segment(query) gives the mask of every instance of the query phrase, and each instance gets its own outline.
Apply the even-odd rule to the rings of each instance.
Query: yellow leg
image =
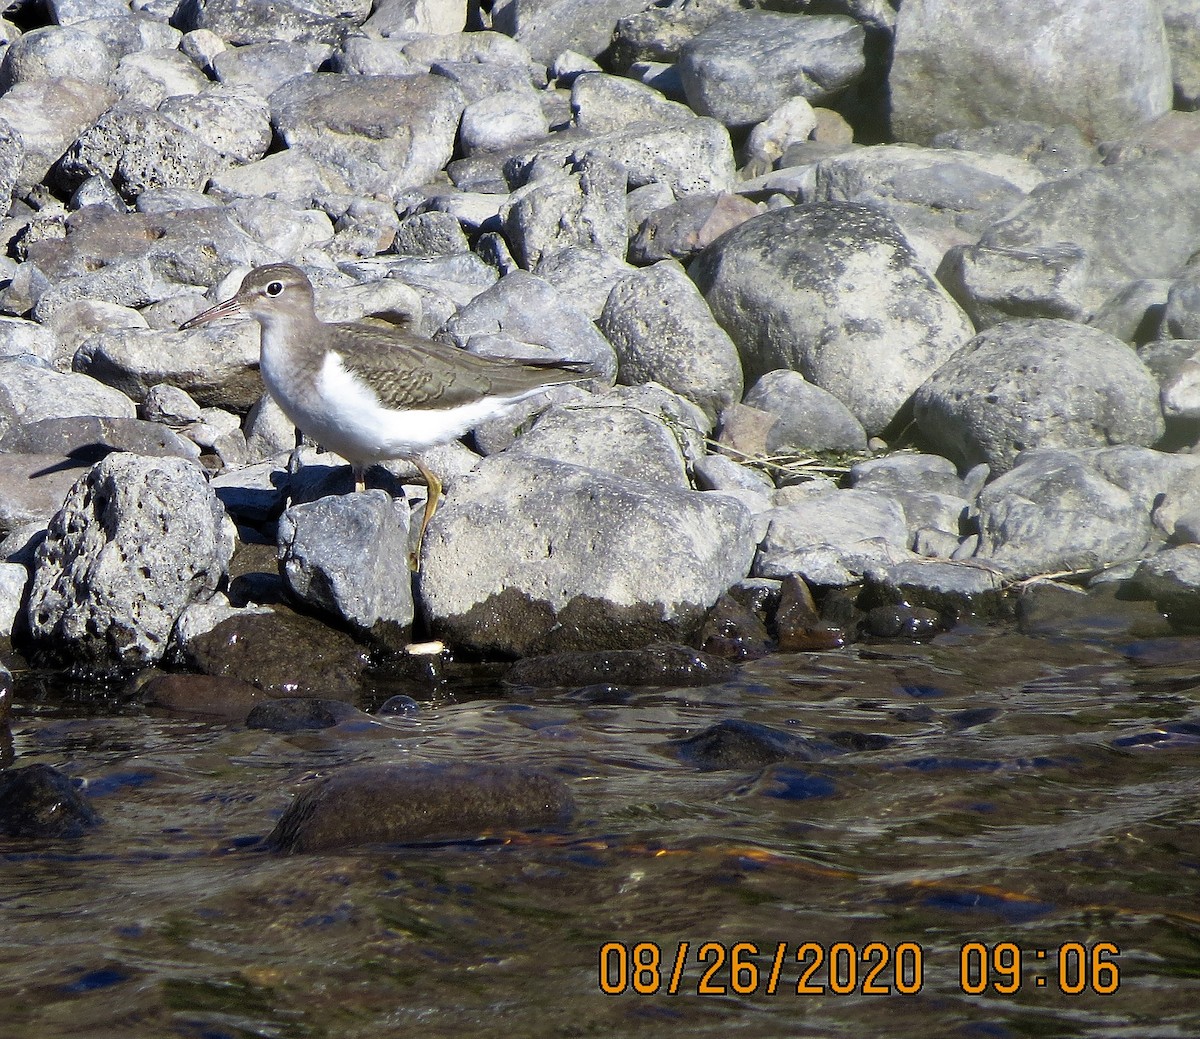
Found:
[[[442,484],[438,477],[418,460],[412,459],[427,484],[428,490],[427,498],[415,548],[410,557],[410,568],[415,571],[419,570],[421,551],[425,532],[427,527],[437,509],[442,489]]]
[[[364,492],[366,489],[365,475],[366,471],[366,467],[353,465],[352,469],[354,480],[355,492]]]

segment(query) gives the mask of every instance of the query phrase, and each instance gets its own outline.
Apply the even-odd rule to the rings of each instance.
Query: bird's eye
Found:
[[[273,281],[268,283],[265,290],[267,295],[271,297],[279,296],[283,290],[283,283],[279,281]]]

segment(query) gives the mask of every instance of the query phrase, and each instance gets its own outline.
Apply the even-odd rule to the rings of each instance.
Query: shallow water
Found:
[[[830,653],[780,655],[745,665],[737,681],[713,687],[584,693],[437,689],[414,715],[285,736],[108,702],[85,709],[89,689],[26,679],[19,685],[13,726],[18,765],[43,761],[84,779],[104,824],[77,841],[0,842],[0,1035],[14,1039],[63,1035],[228,1037],[550,1035],[943,1036],[1194,1036],[1200,1028],[1200,639],[1163,639],[1123,645],[1029,638],[1004,630],[959,629],[924,645],[862,645]],[[532,763],[566,778],[580,810],[566,831],[341,855],[277,857],[255,847],[304,783],[347,762],[466,760]],[[702,771],[677,759],[666,742],[727,718],[761,722],[820,740],[825,756],[753,770]],[[377,674],[372,698],[401,691]]]

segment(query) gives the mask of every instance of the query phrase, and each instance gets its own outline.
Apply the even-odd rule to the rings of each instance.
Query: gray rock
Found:
[[[1001,221],[986,230],[976,245],[947,260],[946,280],[980,328],[1012,316],[1043,316],[1085,319],[1138,279],[1175,278],[1191,257],[1200,231],[1200,166],[1188,155],[1161,154],[1108,166],[1085,169],[1041,185]]]
[[[715,117],[728,126],[745,127],[765,119],[788,98],[799,95],[814,103],[825,99],[850,85],[865,71],[864,28],[852,18],[841,16],[816,16],[744,10],[721,18],[683,46],[680,57],[680,71],[690,106],[698,113]]]
[[[1027,194],[1047,178],[1025,160],[998,155],[987,156],[966,151],[883,144],[836,155],[817,162],[812,190],[804,193],[804,201],[848,201],[874,205],[895,219],[929,271],[937,269],[945,253],[954,245],[974,244],[988,227],[1008,214]]]
[[[158,113],[199,138],[227,164],[243,164],[262,158],[271,142],[270,110],[264,98],[250,90],[235,86],[212,84],[202,92],[194,95],[169,98],[160,104]]]
[[[944,290],[915,262],[915,256],[892,219],[874,209],[849,203],[824,203],[778,210],[758,216],[729,232],[701,254],[689,269],[717,318],[739,348],[747,381],[778,368],[790,368],[843,402],[872,436],[887,427],[911,393],[971,336],[970,322]]]
[[[867,489],[890,493],[904,489],[946,494],[964,498],[975,497],[977,490],[973,493],[958,476],[955,464],[943,456],[910,452],[900,452],[862,461],[852,467],[848,478],[850,486],[860,489]]]
[[[1148,514],[1128,492],[1110,482],[1074,452],[1047,450],[1023,454],[1015,467],[985,488],[980,497],[980,544],[975,559],[997,566],[1008,578],[1017,579],[1042,574],[1098,568],[1139,558],[1151,541],[1152,530]]]
[[[37,552],[26,615],[34,643],[75,658],[92,662],[153,663],[162,656],[174,624],[187,605],[210,597],[225,573],[234,546],[229,525],[221,505],[194,464],[181,459],[143,457],[119,452],[101,461],[73,486],[62,508],[51,521],[47,536]]]
[[[84,17],[72,21],[75,28],[84,30],[104,42],[111,52],[119,58],[143,50],[158,50],[180,48],[183,34],[147,10],[129,11],[124,3],[105,0],[103,12],[89,0],[81,0],[78,13]]]
[[[1036,447],[1078,448],[1119,443],[1147,446],[1159,439],[1164,430],[1156,383],[1135,352],[1119,340],[1099,330],[1057,319],[1010,320],[977,335],[922,385],[914,397],[914,415],[923,436],[943,454],[966,466],[985,460],[997,472],[1010,468],[1019,452]]]
[[[91,415],[133,419],[137,413],[132,401],[123,393],[84,374],[58,372],[28,356],[0,358],[0,437],[12,429],[41,419]]]
[[[1146,344],[1153,339],[1161,324],[1172,282],[1165,279],[1140,279],[1131,282],[1104,305],[1088,320],[1088,324],[1107,332],[1128,343],[1136,345]]]
[[[988,155],[1007,155],[1027,162],[1051,178],[1056,178],[1079,168],[1098,165],[1101,158],[1095,145],[1087,140],[1077,127],[1066,125],[1052,125],[1018,120],[993,123],[980,128],[962,128],[943,131],[935,136],[932,143],[936,148],[961,150]]]
[[[50,26],[27,31],[8,46],[0,63],[0,93],[6,92],[17,84],[70,79],[104,89],[117,66],[115,55],[100,39],[88,32],[72,26]]]
[[[29,580],[29,571],[23,564],[12,562],[2,562],[0,566],[0,638],[11,639],[15,622],[19,614]]]
[[[539,64],[531,56],[527,47],[507,34],[491,31],[473,31],[449,34],[429,34],[410,36],[405,43],[404,52],[414,62],[428,67],[449,62],[513,67],[523,70],[532,77],[535,85],[542,86],[546,83],[544,63]]]
[[[126,451],[146,456],[176,457],[196,459],[200,456],[195,446],[161,425],[132,418],[106,418],[91,416],[78,416],[66,418],[46,418],[12,427],[0,439],[0,453],[44,454],[69,456],[80,464],[92,464],[113,451]]]
[[[1171,62],[1173,78],[1173,89],[1177,107],[1190,111],[1200,108],[1200,12],[1190,0],[1164,0],[1161,4]]]
[[[175,426],[181,426],[198,420],[201,415],[201,408],[186,391],[167,383],[162,383],[149,387],[139,407],[139,413],[143,420]]]
[[[756,204],[738,194],[713,194],[691,195],[656,209],[641,221],[629,246],[629,258],[633,263],[647,264],[671,257],[686,262],[729,230],[760,214],[761,210]]]
[[[8,214],[11,205],[13,192],[23,168],[25,147],[22,135],[4,119],[0,117],[0,218]]]
[[[627,78],[597,73],[578,76],[571,85],[571,106],[573,121],[578,129],[594,133],[607,133],[621,130],[633,122],[660,122],[671,125],[692,120],[696,116],[687,106],[664,98],[659,91]]]
[[[255,525],[266,524],[278,518],[285,505],[289,482],[287,470],[290,452],[286,452],[265,460],[254,461],[247,465],[229,469],[213,477],[210,484],[234,522]],[[252,445],[248,450],[251,458],[256,457]],[[222,616],[213,620],[213,625],[226,618]]]
[[[528,91],[532,88],[544,86],[544,80],[532,66],[486,63],[474,61],[446,61],[434,62],[430,70],[433,74],[443,76],[456,84],[470,104],[497,93],[511,91]]]
[[[621,258],[626,252],[625,170],[613,161],[599,158],[587,158],[576,173],[557,172],[537,179],[514,192],[502,213],[506,232],[517,260],[526,270],[535,267],[542,257],[568,247],[594,248]]]
[[[209,80],[188,57],[173,47],[165,49],[136,51],[121,58],[111,84],[122,98],[153,108],[169,97],[197,94],[209,85]]]
[[[739,0],[705,0],[701,3],[679,0],[664,4],[655,4],[624,17],[618,23],[613,45],[615,66],[623,71],[630,65],[674,63],[678,60],[683,45],[698,35],[720,18],[743,9]]]
[[[328,44],[274,41],[227,49],[213,57],[213,72],[219,83],[253,92],[265,100],[275,90],[300,76],[314,73],[329,59],[332,49]]]
[[[549,282],[565,297],[571,300],[576,307],[593,320],[599,319],[612,290],[617,283],[634,273],[634,267],[610,253],[579,246],[570,246],[542,257],[533,273]]]
[[[329,69],[340,74],[367,75],[405,75],[421,73],[427,69],[404,54],[407,38],[403,36],[380,39],[356,34],[345,37],[335,49],[329,59]]]
[[[595,405],[553,405],[540,415],[529,432],[520,435],[506,453],[506,457],[549,460],[592,468],[608,474],[654,486],[686,490],[690,488],[683,453],[672,432],[658,419],[629,408],[606,406],[599,402]]]
[[[433,177],[451,158],[457,124],[466,101],[458,88],[441,76],[345,76],[317,73],[295,78],[270,95],[273,126],[288,147],[302,146],[314,160],[346,182],[352,192],[368,195],[382,194],[399,200],[407,190]]]
[[[364,29],[379,32],[386,36],[399,35],[407,33],[452,34],[463,33],[467,18],[467,6],[460,0],[377,0],[372,5],[371,15],[364,24]]]
[[[280,571],[290,594],[309,607],[331,614],[356,630],[381,637],[385,631],[404,631],[413,621],[412,576],[408,566],[409,518],[407,504],[378,489],[349,495],[327,497],[287,509],[280,518],[277,537]]]
[[[549,131],[549,124],[536,95],[529,88],[515,90],[504,90],[472,102],[463,110],[459,133],[459,141],[464,154],[470,155],[480,151],[496,151],[545,136]]]
[[[207,190],[214,198],[224,201],[240,198],[270,197],[305,206],[315,197],[348,191],[346,183],[338,174],[320,164],[301,147],[293,147],[236,168],[217,172],[210,179]]]
[[[365,21],[372,7],[370,0],[239,0],[182,0],[172,16],[172,23],[184,33],[206,28],[230,44],[242,45],[280,40],[334,41]]]
[[[748,163],[757,163],[769,170],[792,145],[808,140],[818,126],[818,118],[810,102],[802,96],[795,96],[786,100],[753,128],[745,146],[745,158]]]
[[[262,394],[262,383],[257,371],[259,355],[259,331],[255,324],[246,322],[213,330],[211,326],[187,332],[163,332],[155,330],[121,329],[93,336],[85,341],[75,356],[75,369],[119,389],[134,400],[142,400],[153,385],[168,382],[186,391],[200,404],[244,413]]]
[[[267,839],[268,846],[282,853],[341,853],[366,846],[452,840],[473,840],[482,835],[525,828],[562,826],[575,809],[568,787],[560,778],[528,767],[485,763],[421,762],[408,764],[373,764],[346,766],[304,790],[286,810]]]
[[[631,189],[657,181],[666,184],[677,198],[687,194],[730,191],[735,183],[734,159],[727,129],[714,119],[697,118],[670,126],[659,122],[640,122],[607,134],[589,134],[574,130],[557,132],[545,140],[513,151],[468,158],[451,163],[447,171],[456,185],[465,190],[503,190],[497,185],[526,183],[530,169],[538,165],[558,169],[590,155],[610,159],[625,167]]]
[[[69,145],[113,103],[115,95],[104,86],[64,77],[57,79],[18,83],[0,97],[0,144],[15,131],[23,148],[15,186],[16,193],[23,195],[45,179],[47,173]]]
[[[978,0],[968,15],[946,0],[905,0],[896,19],[894,50],[888,79],[893,134],[899,139],[927,144],[941,130],[1018,120],[1075,125],[1092,139],[1113,138],[1133,126],[1162,114],[1171,107],[1171,65],[1159,5],[1151,0],[1095,0],[1051,6],[1031,21],[1027,11],[1004,0]]]
[[[869,585],[873,594],[887,601],[935,609],[939,614],[957,618],[964,614],[1001,615],[1006,612],[1004,600],[1004,576],[996,569],[983,563],[955,562],[939,559],[921,559],[905,561],[873,571]]]
[[[60,339],[54,330],[36,322],[14,317],[0,317],[0,356],[5,358],[29,354],[52,364],[56,364],[62,353]]]
[[[1200,470],[1200,455],[1169,453],[1140,447],[1122,446],[1072,452],[1107,480],[1128,492],[1138,506],[1148,515],[1152,515],[1159,528],[1168,535],[1172,535],[1175,519],[1186,506],[1197,484],[1197,475]]]
[[[1193,627],[1200,617],[1200,545],[1190,544],[1160,551],[1139,565],[1130,582],[1135,591],[1147,597],[1154,599],[1159,609],[1173,619]]]
[[[747,392],[742,403],[773,416],[775,420],[767,434],[765,448],[767,454],[822,452],[862,452],[866,450],[867,438],[862,425],[836,397],[809,382],[797,372],[786,368],[764,374]]]
[[[307,248],[330,242],[334,235],[333,223],[327,214],[317,210],[296,208],[280,200],[259,198],[243,198],[230,203],[227,210],[238,226],[265,249],[282,256],[301,256]]]
[[[754,546],[750,513],[740,503],[722,495],[660,488],[561,463],[501,456],[484,460],[473,474],[455,484],[427,532],[420,585],[421,605],[433,628],[456,645],[522,655],[577,649],[625,648],[659,638],[679,638],[698,627],[707,608],[749,568]]]
[[[712,420],[725,407],[741,398],[743,388],[741,365],[735,344],[714,320],[711,311],[681,267],[672,260],[633,274],[614,286],[597,324],[616,350],[621,382],[637,384],[653,381],[696,403]]]
[[[854,490],[826,490],[818,488],[771,512],[769,529],[760,546],[753,572],[756,577],[781,578],[797,573],[810,585],[844,587],[858,582],[869,568],[900,562],[911,557],[908,547],[910,538],[902,507],[893,497],[872,491]]]
[[[511,36],[524,45],[535,58],[549,65],[560,52],[570,49],[590,57],[597,57],[609,47],[615,26],[622,17],[641,11],[646,5],[644,0],[496,0],[492,8],[493,29]]]
[[[615,378],[617,363],[613,348],[590,320],[545,280],[517,270],[477,296],[445,324],[445,332],[460,346],[466,347],[472,337],[502,334],[518,341],[544,347],[553,358],[587,360],[597,367],[602,380]]]
[[[0,467],[0,531],[10,532],[19,527],[35,523],[44,527],[60,507],[73,484],[86,470],[88,464],[60,455],[8,453],[3,456],[3,463]]]

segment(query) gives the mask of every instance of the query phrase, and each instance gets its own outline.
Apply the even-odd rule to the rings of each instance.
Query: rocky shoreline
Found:
[[[1042,30],[1002,0],[972,5],[967,25],[934,0],[845,0],[808,15],[807,4],[618,0],[368,1],[141,0],[100,5],[53,1],[17,10],[0,64],[0,234],[0,630],[28,660],[169,671],[160,702],[244,717],[264,695],[350,699],[370,652],[397,653],[412,639],[442,639],[446,653],[409,660],[418,671],[456,654],[496,659],[586,654],[552,668],[601,680],[617,666],[670,682],[768,652],[937,633],[966,615],[1002,616],[1045,575],[1143,600],[1190,626],[1200,604],[1200,298],[1194,254],[1200,241],[1198,17],[1145,0],[1088,0],[1056,13],[1055,49],[1012,76]],[[405,566],[423,490],[403,463],[374,468],[368,492],[353,494],[349,468],[296,437],[258,379],[256,325],[176,330],[260,263],[293,261],[312,277],[324,320],[401,315],[426,333],[484,354],[586,358],[601,375],[592,386],[552,388],[516,416],[430,455],[447,488],[415,576]]]

